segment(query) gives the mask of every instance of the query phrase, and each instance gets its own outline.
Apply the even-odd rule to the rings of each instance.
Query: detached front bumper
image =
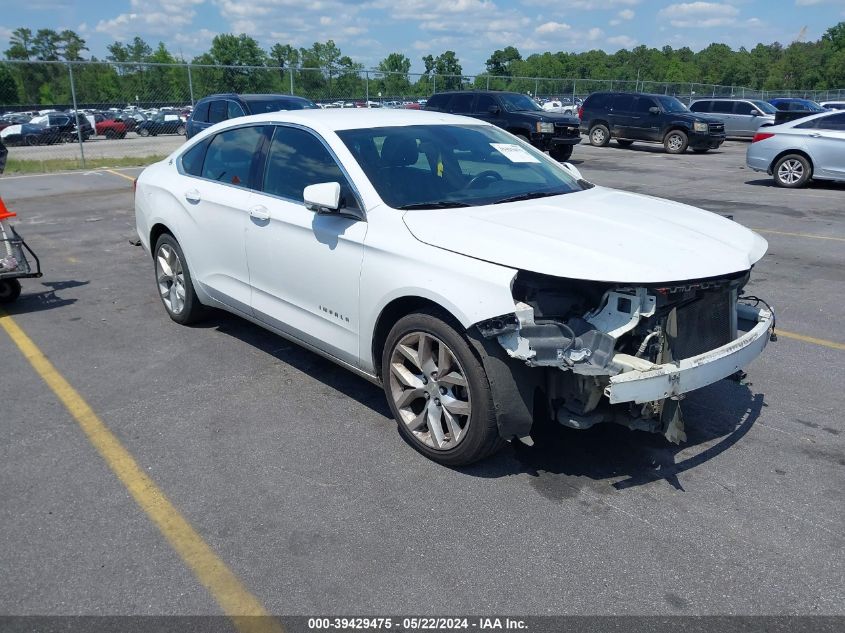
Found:
[[[646,367],[642,360],[631,357],[623,359],[621,355],[615,355],[614,360],[624,362],[629,359],[641,366],[611,377],[603,392],[612,404],[625,402],[646,403],[676,396],[701,388],[733,374],[747,365],[759,355],[766,346],[774,320],[773,314],[767,309],[738,304],[737,317],[741,320],[757,322],[752,329],[728,344],[693,357],[670,363]]]

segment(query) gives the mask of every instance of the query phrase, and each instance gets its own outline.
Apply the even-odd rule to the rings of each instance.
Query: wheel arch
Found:
[[[381,378],[383,349],[388,335],[393,326],[401,319],[410,314],[426,309],[436,311],[453,327],[459,332],[464,332],[466,329],[454,313],[433,299],[415,295],[406,295],[393,299],[382,308],[376,320],[370,347],[375,375]]]
[[[689,129],[678,123],[669,125],[663,135],[663,142],[665,142],[667,137],[673,132],[678,131],[682,132],[689,137],[690,131]]]
[[[810,165],[811,171],[814,171],[814,164],[810,155],[803,150],[797,149],[787,149],[789,150],[784,150],[777,154],[770,163],[768,167],[768,174],[772,175],[774,171],[774,167],[780,159],[788,155],[799,155],[806,159]]]
[[[161,222],[157,222],[151,227],[149,236],[150,252],[153,257],[155,257],[155,246],[159,238],[164,234],[170,234],[177,242],[179,241],[171,229]]]

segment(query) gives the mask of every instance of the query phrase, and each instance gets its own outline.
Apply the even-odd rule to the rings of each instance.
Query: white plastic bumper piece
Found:
[[[610,383],[603,391],[612,403],[634,402],[643,403],[679,395],[704,387],[728,376],[746,366],[760,354],[767,344],[774,319],[772,313],[766,309],[739,304],[736,309],[739,319],[757,321],[755,327],[730,343],[718,348],[693,357],[675,362],[628,371],[610,378]]]

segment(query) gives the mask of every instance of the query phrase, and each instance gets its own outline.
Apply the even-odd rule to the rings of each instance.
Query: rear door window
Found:
[[[243,187],[251,187],[250,174],[252,162],[258,148],[263,135],[263,126],[250,126],[223,131],[213,137],[208,146],[201,173],[202,177],[227,184]]]
[[[816,118],[817,125],[817,129],[840,131],[845,131],[845,113],[843,113],[834,115],[817,119]]]
[[[449,112],[457,114],[468,114],[472,112],[472,105],[475,95],[466,93],[454,95],[450,103]]]
[[[209,107],[209,113],[208,122],[214,124],[226,120],[227,116],[227,110],[226,101],[221,100],[212,101]]]
[[[630,94],[617,94],[613,101],[613,108],[614,112],[631,112],[634,110],[635,102],[635,96]]]

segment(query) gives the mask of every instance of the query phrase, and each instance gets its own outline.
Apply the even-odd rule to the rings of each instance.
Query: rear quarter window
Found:
[[[610,99],[610,95],[605,93],[590,95],[583,104],[585,109],[607,109]]]
[[[206,139],[196,145],[183,154],[181,160],[182,170],[187,174],[193,176],[201,176],[202,169],[208,143],[208,139]]]
[[[209,102],[206,101],[198,104],[195,108],[192,115],[192,120],[203,123],[208,122],[209,110]]]
[[[431,109],[436,110],[445,111],[449,100],[450,95],[445,94],[441,94],[432,96],[426,103],[426,109]]]

